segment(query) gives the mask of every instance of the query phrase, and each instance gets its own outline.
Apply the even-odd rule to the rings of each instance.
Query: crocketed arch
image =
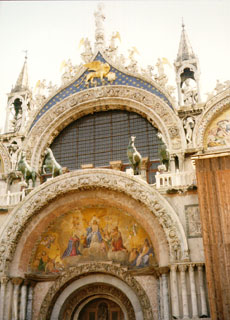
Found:
[[[176,213],[166,200],[155,190],[144,181],[134,176],[130,176],[125,173],[107,169],[92,169],[90,170],[81,170],[61,175],[41,185],[31,192],[13,211],[8,220],[1,236],[1,247],[2,259],[0,263],[0,272],[8,272],[10,264],[13,259],[19,241],[30,220],[34,218],[39,212],[43,208],[49,203],[65,194],[79,190],[96,190],[99,188],[107,190],[112,190],[129,196],[144,205],[156,218],[163,230],[168,243],[171,261],[175,261],[177,254],[175,256],[175,250],[180,250],[177,253],[181,254],[181,260],[188,260],[188,246],[186,237],[182,226]]]
[[[185,148],[184,130],[178,118],[172,109],[161,99],[150,93],[140,89],[124,86],[106,86],[86,90],[75,94],[58,103],[46,112],[33,127],[29,133],[25,143],[28,158],[31,158],[31,165],[38,170],[41,165],[44,149],[51,144],[53,140],[59,133],[63,129],[71,122],[85,115],[99,111],[119,109],[135,112],[146,118],[151,123],[162,133],[167,144],[169,151],[173,153],[179,152]]]
[[[220,114],[227,109],[230,108],[230,88],[228,88],[228,89],[218,94],[214,97],[209,100],[204,108],[205,109],[195,126],[194,131],[194,144],[199,148],[204,148],[204,139],[205,133],[210,123]]]
[[[11,163],[9,154],[7,149],[1,142],[0,144],[0,157],[2,161],[2,168],[0,168],[1,169],[2,169],[5,174],[9,173],[11,169]]]

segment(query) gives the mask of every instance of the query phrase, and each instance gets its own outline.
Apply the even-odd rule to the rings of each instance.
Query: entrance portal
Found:
[[[99,298],[92,301],[91,301],[84,306],[79,315],[79,317],[74,317],[74,320],[124,320],[124,316],[120,306],[113,301],[107,299],[103,299]]]

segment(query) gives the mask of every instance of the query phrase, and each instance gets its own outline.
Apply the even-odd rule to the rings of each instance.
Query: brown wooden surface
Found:
[[[202,227],[206,264],[206,273],[210,306],[211,316],[212,320],[230,320],[230,156],[219,157],[204,159],[196,159],[197,181]]]

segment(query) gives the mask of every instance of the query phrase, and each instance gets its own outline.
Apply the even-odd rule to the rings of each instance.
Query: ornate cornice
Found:
[[[102,188],[123,193],[144,204],[158,220],[163,229],[169,245],[171,261],[177,260],[178,255],[180,260],[188,260],[188,245],[184,230],[177,215],[167,201],[154,189],[142,180],[136,177],[127,175],[126,173],[108,169],[92,169],[88,170],[80,170],[64,174],[50,180],[36,188],[23,199],[13,211],[0,238],[0,253],[2,257],[0,264],[0,273],[7,272],[14,255],[18,242],[29,221],[46,205],[52,201],[57,197],[67,193],[80,190]]]
[[[68,283],[81,277],[85,275],[96,273],[108,274],[116,277],[125,282],[136,294],[139,300],[142,309],[143,315],[144,320],[152,320],[153,316],[151,306],[147,295],[142,287],[135,279],[135,278],[128,273],[127,270],[119,266],[103,263],[90,263],[84,264],[78,267],[74,267],[70,268],[59,277],[48,291],[42,303],[38,319],[41,320],[47,319],[47,314],[50,315],[51,309],[53,305],[53,301],[58,292]]]

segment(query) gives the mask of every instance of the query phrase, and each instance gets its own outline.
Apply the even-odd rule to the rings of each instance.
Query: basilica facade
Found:
[[[94,50],[87,38],[82,40],[82,65],[74,66],[70,60],[63,63],[62,85],[58,87],[44,81],[38,81],[34,94],[29,87],[27,69],[27,55],[15,86],[8,95],[7,115],[4,133],[0,135],[0,276],[1,282],[0,319],[57,320],[100,320],[157,320],[206,318],[224,320],[230,319],[230,278],[229,217],[230,195],[228,186],[230,165],[229,157],[230,137],[230,84],[217,82],[216,87],[208,96],[207,101],[202,101],[200,91],[200,70],[198,58],[194,53],[183,24],[175,63],[175,87],[169,85],[165,69],[166,59],[158,59],[156,67],[150,66],[141,70],[135,58],[135,48],[130,50],[128,60],[118,53],[119,33],[113,33],[109,44],[105,44],[103,9],[99,6],[95,13],[95,39]]]

